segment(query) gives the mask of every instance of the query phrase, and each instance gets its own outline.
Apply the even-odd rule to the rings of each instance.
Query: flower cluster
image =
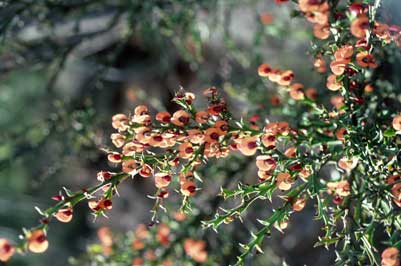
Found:
[[[114,233],[107,227],[103,227],[99,228],[97,233],[100,244],[92,244],[88,248],[92,257],[90,261],[99,263],[95,265],[107,265],[108,261],[122,265],[142,266],[149,265],[160,265],[164,266],[179,265],[214,265],[210,257],[217,256],[222,256],[217,253],[210,256],[207,247],[207,242],[181,230],[191,228],[194,220],[189,219],[181,212],[176,212],[170,219],[160,223],[148,225],[142,224],[137,225],[135,229],[123,236]],[[86,258],[78,258],[71,261],[73,265],[81,265],[86,262]],[[215,257],[214,260],[219,259]]]
[[[181,89],[172,100],[178,105],[174,112],[165,111],[152,114],[152,109],[140,104],[128,114],[115,114],[112,119],[112,127],[117,131],[110,136],[115,149],[106,149],[108,161],[120,168],[118,172],[102,171],[97,174],[98,185],[73,193],[67,190],[53,198],[58,201],[57,205],[41,213],[44,217],[40,226],[25,232],[23,245],[17,249],[41,252],[47,249],[46,228],[52,216],[63,223],[72,220],[73,208],[79,201],[87,199],[90,208],[96,216],[112,208],[112,200],[120,183],[128,178],[140,176],[154,183],[155,191],[152,223],[158,224],[151,230],[142,224],[135,231],[131,246],[136,255],[132,259],[132,265],[141,265],[146,261],[157,261],[160,251],[156,252],[154,247],[167,249],[176,242],[171,226],[159,220],[159,209],[176,212],[163,205],[174,192],[180,193],[183,199],[178,220],[184,216],[194,215],[189,203],[201,190],[201,182],[210,177],[200,178],[200,168],[214,159],[225,159],[234,154],[248,156],[257,169],[252,184],[237,182],[236,186],[222,187],[220,195],[223,200],[240,199],[235,207],[217,210],[214,217],[202,216],[204,228],[211,227],[217,231],[238,218],[246,222],[247,212],[256,201],[272,201],[273,196],[279,198],[269,217],[257,217],[261,227],[251,234],[251,240],[243,246],[237,264],[243,264],[245,258],[255,250],[262,251],[263,242],[274,228],[283,232],[290,223],[292,214],[303,210],[307,205],[316,209],[316,218],[324,223],[317,245],[335,245],[338,265],[379,265],[381,249],[381,265],[399,265],[401,218],[397,215],[401,206],[400,152],[401,118],[399,107],[399,90],[390,85],[385,76],[376,74],[387,61],[387,51],[400,51],[400,28],[375,21],[380,1],[372,3],[359,2],[298,0],[296,4],[297,14],[314,24],[313,66],[321,75],[326,87],[320,90],[295,82],[294,71],[275,68],[266,63],[259,66],[258,75],[280,89],[287,91],[298,112],[292,117],[260,121],[258,116],[237,120],[226,101],[213,86],[202,91],[208,103],[201,109],[195,104],[196,95]],[[180,238],[181,251],[192,261],[205,264],[209,259],[206,242],[194,237]],[[0,259],[6,262],[16,250],[7,240],[1,239]],[[113,254],[113,244],[107,230],[101,236],[104,255]],[[319,95],[330,95],[330,105],[324,101],[319,102]],[[173,261],[164,257],[157,265],[172,265]],[[386,228],[385,236],[376,236],[377,228]],[[380,237],[385,249],[376,242],[376,237]]]

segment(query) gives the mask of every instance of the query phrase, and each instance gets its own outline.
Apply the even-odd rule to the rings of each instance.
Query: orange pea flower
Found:
[[[269,171],[259,170],[258,173],[257,173],[260,180],[261,181],[263,181],[268,180],[272,178],[272,172]]]
[[[296,156],[297,148],[295,147],[291,147],[287,148],[284,152],[284,155],[289,158],[295,158]]]
[[[270,13],[265,12],[265,13],[260,14],[260,20],[262,24],[267,25],[272,23],[273,22],[273,18],[274,18],[272,14]]]
[[[299,176],[304,179],[308,178],[310,176],[312,171],[311,170],[309,166],[305,166],[299,173]]]
[[[291,85],[289,93],[291,97],[295,100],[301,100],[305,98],[304,90],[304,86],[300,83],[295,83]]]
[[[342,169],[348,171],[349,171],[355,168],[358,162],[359,161],[355,158],[350,158],[342,157],[338,162],[338,166]]]
[[[357,38],[363,38],[366,36],[366,32],[369,28],[369,18],[364,14],[359,16],[351,23],[350,28],[351,33]]]
[[[127,130],[127,129],[129,126],[129,124],[127,116],[124,114],[117,114],[112,117],[112,127],[118,130],[123,131]]]
[[[147,164],[143,164],[140,170],[139,171],[139,175],[145,178],[149,177],[152,173],[153,169]]]
[[[135,139],[139,142],[143,144],[148,144],[150,139],[152,135],[152,130],[148,127],[146,127],[142,126],[144,127],[139,127],[134,130],[135,134]]]
[[[315,11],[320,12],[327,11],[329,7],[326,1],[317,1],[303,0],[299,0],[298,3],[300,10],[304,12],[311,12]]]
[[[318,91],[314,88],[309,88],[305,91],[305,95],[308,96],[306,97],[312,100],[316,100],[318,96]]]
[[[13,255],[15,252],[15,248],[11,245],[7,239],[1,238],[0,239],[0,261],[5,262],[9,260]]]
[[[270,171],[276,168],[277,164],[275,160],[269,155],[260,155],[256,157],[256,164],[259,170],[266,171]]]
[[[286,86],[290,85],[294,77],[294,75],[293,71],[289,70],[288,70],[281,73],[280,78],[280,80],[278,82],[279,85]]]
[[[132,118],[132,122],[143,125],[147,126],[151,124],[152,123],[152,119],[151,116],[147,114],[142,114],[144,115],[134,115]],[[144,112],[142,113],[146,113],[148,112]]]
[[[213,143],[218,142],[220,136],[219,134],[219,130],[215,128],[207,128],[205,132],[205,141],[209,143]]]
[[[328,24],[320,25],[322,24],[315,24],[313,28],[313,32],[315,37],[319,39],[323,40],[327,39],[330,35],[330,25]]]
[[[198,111],[195,116],[195,121],[198,123],[202,124],[207,123],[208,120],[210,116],[208,112],[204,111]]]
[[[270,133],[266,133],[262,135],[261,140],[262,143],[266,148],[271,149],[275,147],[276,145],[276,138],[274,134]]]
[[[204,136],[202,131],[198,129],[191,129],[187,130],[188,135],[188,139],[191,143],[196,144],[202,144],[205,140],[205,136]]]
[[[204,263],[207,259],[208,254],[207,253],[205,249],[206,249],[206,244],[203,240],[186,239],[184,242],[184,247],[185,253],[195,261],[199,263]]]
[[[157,188],[165,188],[169,185],[171,181],[171,177],[169,173],[158,173],[156,174],[155,175],[155,184]]]
[[[171,119],[171,123],[172,123],[177,126],[184,126],[188,124],[191,117],[191,115],[185,111],[183,110],[179,110],[174,113]]]
[[[291,175],[288,173],[286,173],[282,172],[284,173],[280,173],[277,175],[276,182],[277,186],[280,190],[284,190],[284,191],[292,189],[291,188],[292,183],[293,185],[293,181]]]
[[[224,103],[222,104],[213,105],[209,107],[208,108],[208,113],[211,115],[217,116],[222,112],[224,111],[226,107]]]
[[[111,135],[111,139],[113,144],[118,148],[122,147],[125,143],[125,136],[119,133],[114,133],[112,134]]]
[[[294,202],[292,204],[293,211],[299,212],[303,210],[306,205],[306,199],[304,198],[300,198],[302,199],[298,199]]]
[[[395,247],[391,247],[387,248],[382,252],[381,257],[382,258],[381,263],[382,266],[399,266],[400,264],[399,255],[399,250]]]
[[[104,210],[108,210],[112,209],[112,201],[108,199],[102,199],[98,200],[92,200],[88,201],[88,205],[91,210],[96,212],[99,211]]]
[[[135,236],[138,238],[142,240],[148,238],[149,236],[149,232],[146,225],[144,224],[140,224],[136,227],[135,232]]]
[[[107,256],[111,254],[112,250],[112,245],[113,243],[111,231],[108,227],[102,227],[98,229],[97,234],[98,237],[102,246],[102,251],[105,256]]]
[[[347,134],[347,130],[345,128],[342,128],[338,129],[335,133],[337,139],[342,141],[343,142],[345,141],[345,137],[343,137]]]
[[[319,57],[315,58],[314,64],[313,64],[317,72],[322,73],[326,72],[326,62],[322,56],[317,56]]]
[[[348,63],[349,63],[349,60],[345,59],[341,59],[333,61],[330,64],[330,68],[333,73],[337,76],[342,75],[344,73]]]
[[[171,114],[169,112],[165,112],[166,111],[162,112],[158,112],[156,115],[156,120],[163,123],[170,123],[171,118]]]
[[[182,184],[180,189],[181,193],[185,196],[194,196],[196,193],[196,184],[192,181],[187,181]]]
[[[337,49],[334,53],[335,60],[347,60],[348,62],[350,61],[353,54],[354,49],[352,45],[344,45]]]
[[[122,159],[122,155],[116,152],[111,152],[113,153],[108,154],[108,160],[113,163],[120,163]]]
[[[73,217],[73,209],[70,207],[67,206],[64,208],[59,209],[55,215],[54,215],[58,221],[65,223],[67,223],[71,221]]]
[[[333,75],[328,76],[326,84],[327,88],[332,91],[336,91],[340,89],[341,87],[342,89],[342,85],[341,82],[337,81],[336,77],[337,76],[333,74]]]
[[[284,220],[279,223],[279,228],[283,230],[287,228],[288,226],[288,220]]]
[[[131,174],[135,173],[136,170],[138,166],[136,161],[132,159],[128,160],[126,160],[122,162],[122,170],[124,173]]]
[[[356,56],[356,61],[357,65],[362,66],[360,67],[373,68],[371,69],[377,68],[377,64],[374,56],[366,51],[362,51],[364,52],[359,52]]]
[[[344,100],[343,96],[339,95],[335,95],[330,98],[330,102],[332,105],[338,109],[340,109],[344,104]]]
[[[268,77],[269,75],[272,71],[272,69],[269,64],[261,64],[258,68],[258,75],[262,77]]]
[[[148,143],[150,146],[157,147],[161,147],[166,146],[166,142],[163,138],[163,136],[159,133],[153,133],[150,138]]]
[[[250,137],[245,137],[241,139],[238,147],[239,151],[246,156],[251,156],[255,154],[257,150],[258,144],[257,146],[258,137],[256,136],[248,136]]]
[[[327,191],[329,194],[333,194],[333,193],[338,196],[343,197],[349,196],[351,192],[350,191],[350,185],[348,181],[346,180],[342,180],[344,181],[334,182],[328,182],[326,186],[327,186]]]
[[[134,110],[134,113],[136,116],[149,115],[149,111],[147,106],[143,105],[141,105],[137,106]]]
[[[160,243],[161,245],[165,246],[169,244],[170,242],[170,229],[168,226],[168,225],[162,223],[158,225],[157,230],[156,238]]]
[[[327,25],[329,20],[329,12],[323,11],[325,12],[307,12],[305,15],[306,19],[310,22],[314,24]]]
[[[132,262],[132,266],[143,266],[143,259],[141,258],[134,258]]]
[[[268,75],[268,79],[272,82],[278,83],[280,81],[282,72],[278,69],[272,69]]]
[[[189,142],[185,142],[181,144],[178,147],[179,152],[179,156],[184,159],[188,159],[192,157],[194,153],[193,145]]]
[[[135,250],[142,250],[145,246],[143,242],[139,239],[134,239],[131,244],[132,249]]]
[[[395,200],[400,201],[401,199],[401,183],[397,183],[393,185],[391,190],[392,192],[393,197],[394,195]]]
[[[215,125],[214,123],[214,129],[215,127],[218,131],[218,134],[221,135],[226,135],[228,133],[229,127],[227,122],[223,120],[218,120],[220,121],[216,121]]]
[[[40,229],[39,229],[28,233],[27,239],[28,249],[30,252],[37,253],[42,253],[46,251],[48,247],[49,244],[44,231]]]
[[[386,181],[388,185],[389,184],[392,184],[401,179],[401,176],[399,175],[392,175],[388,177]]]
[[[101,171],[97,173],[97,180],[101,182],[105,182],[103,181],[108,180],[113,176],[113,173],[106,171]]]
[[[185,213],[181,211],[178,211],[174,213],[174,219],[180,222],[184,221],[184,219],[185,221],[187,217]]]
[[[142,152],[145,148],[145,144],[140,143],[137,141],[131,141],[133,142],[126,143],[123,147],[122,154],[125,156],[132,156],[136,153],[138,152]]]

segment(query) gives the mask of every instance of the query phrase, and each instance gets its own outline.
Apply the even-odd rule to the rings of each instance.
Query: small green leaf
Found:
[[[393,137],[397,134],[396,133],[392,128],[388,128],[384,133],[384,136],[387,137]]]

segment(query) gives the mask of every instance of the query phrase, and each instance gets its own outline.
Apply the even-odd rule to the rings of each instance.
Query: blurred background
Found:
[[[187,91],[198,92],[210,86],[217,86],[225,95],[236,116],[265,115],[276,116],[278,108],[291,116],[291,100],[283,98],[284,107],[273,107],[270,98],[278,93],[268,84],[264,84],[257,75],[257,66],[264,61],[275,67],[293,69],[297,80],[326,93],[320,76],[306,66],[311,62],[307,52],[310,47],[311,28],[303,19],[291,17],[295,8],[293,4],[276,5],[273,0],[184,0],[147,0],[78,0],[30,1],[0,1],[0,232],[0,236],[15,240],[22,228],[34,226],[40,218],[33,206],[45,209],[53,203],[51,199],[63,186],[75,191],[94,184],[98,170],[111,169],[101,148],[110,147],[111,117],[114,113],[129,112],[135,105],[145,104],[151,107],[153,113],[163,110],[174,111],[177,107],[169,100],[181,86]],[[100,218],[94,223],[85,203],[79,204],[72,222],[68,224],[52,223],[49,234],[50,248],[45,255],[16,256],[8,265],[68,265],[68,257],[80,255],[89,243],[96,241],[96,229],[105,224],[117,232],[131,230],[139,223],[149,221],[152,202],[145,196],[153,191],[153,183],[137,178],[120,186],[120,198],[115,200],[108,219]],[[321,249],[314,249],[313,244],[319,234],[319,224],[313,222],[313,210],[309,209],[301,214],[296,214],[294,225],[285,236],[278,233],[267,242],[266,254],[248,265],[280,265],[283,257],[289,265],[328,265],[334,260],[334,253]],[[252,162],[241,159],[231,159],[232,163],[216,162],[214,168],[205,170],[205,174],[225,175],[239,171],[238,165],[243,165],[240,179],[255,182],[256,171]],[[380,21],[400,25],[401,3],[397,0],[386,0],[381,10]]]

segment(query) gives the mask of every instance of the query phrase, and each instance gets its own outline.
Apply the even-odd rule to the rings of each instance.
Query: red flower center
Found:
[[[166,175],[162,177],[162,179],[168,182],[172,181],[171,180],[171,176],[170,175]]]
[[[251,141],[253,142],[249,142],[247,145],[249,149],[255,149],[257,146],[256,141]]]
[[[186,189],[191,193],[194,193],[196,191],[196,187],[194,186],[190,186]]]
[[[188,147],[185,149],[185,153],[190,154],[194,152],[192,151],[194,151],[192,147]]]
[[[211,139],[216,140],[220,137],[219,136],[218,134],[214,132],[214,134],[213,132],[210,136]]]
[[[162,141],[164,139],[160,136],[154,136],[153,139],[158,142]]]
[[[43,235],[39,235],[38,238],[37,236],[35,240],[37,241],[35,242],[42,243],[46,241],[46,237],[42,234]]]
[[[182,117],[178,117],[180,118],[178,119],[181,123],[186,124],[189,122],[189,118],[188,117],[180,116]]]

